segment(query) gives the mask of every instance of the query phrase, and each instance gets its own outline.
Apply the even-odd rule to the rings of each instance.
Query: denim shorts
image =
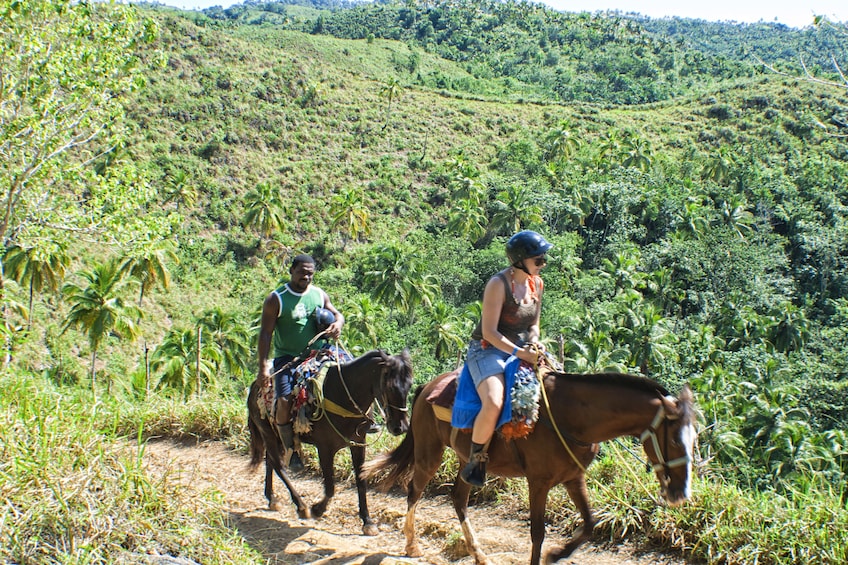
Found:
[[[511,355],[491,345],[485,348],[482,347],[481,341],[477,340],[470,340],[466,356],[466,363],[476,389],[487,377],[504,373],[507,360]]]
[[[275,380],[275,398],[286,398],[292,393],[293,377],[293,372],[297,365],[293,365],[281,371],[280,369],[292,361],[294,357],[290,355],[284,355],[273,360],[273,372]]]

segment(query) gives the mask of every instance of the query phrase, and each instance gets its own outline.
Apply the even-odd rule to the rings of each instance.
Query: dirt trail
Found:
[[[269,510],[263,494],[264,468],[248,471],[248,458],[215,441],[189,444],[158,440],[147,445],[144,457],[146,468],[156,476],[168,473],[171,480],[177,480],[198,490],[214,489],[222,493],[233,523],[245,540],[263,554],[268,564],[344,564],[391,565],[401,563],[443,565],[473,565],[465,552],[457,519],[447,496],[424,498],[417,511],[417,527],[424,556],[413,560],[404,556],[405,540],[401,532],[406,507],[405,498],[398,494],[369,491],[369,508],[374,519],[380,524],[378,537],[362,536],[355,489],[348,481],[337,484],[336,493],[325,516],[318,520],[299,520],[292,505],[279,512]],[[484,549],[493,562],[499,565],[524,565],[529,562],[530,540],[528,519],[507,514],[503,507],[484,505],[470,508],[470,518]],[[652,553],[641,552],[628,545],[606,548],[593,544],[586,544],[571,557],[560,564],[613,565],[685,565],[685,560]],[[294,483],[309,505],[321,498],[322,488],[319,475],[308,470],[293,477]],[[560,536],[548,531],[543,550],[563,542]],[[276,493],[289,495],[279,480],[275,482]]]

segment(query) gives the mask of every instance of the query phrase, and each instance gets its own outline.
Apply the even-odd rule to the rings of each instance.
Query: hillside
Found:
[[[68,164],[93,163],[92,183],[116,173],[115,186],[147,188],[149,200],[137,214],[167,233],[166,243],[130,240],[124,248],[31,229],[9,229],[4,260],[9,342],[14,373],[41,376],[57,386],[88,389],[133,403],[145,398],[186,399],[200,392],[231,408],[255,373],[255,325],[263,297],[283,278],[291,255],[308,251],[320,262],[316,281],[347,316],[343,343],[356,353],[375,347],[411,350],[419,384],[454,366],[476,319],[486,278],[503,266],[503,242],[518,229],[537,229],[557,245],[544,274],[543,338],[571,372],[640,371],[675,391],[690,382],[701,412],[700,459],[704,498],[686,519],[719,525],[720,488],[738,488],[749,507],[820,525],[810,559],[837,563],[846,555],[823,524],[844,524],[848,465],[846,386],[848,374],[848,222],[848,106],[844,88],[808,81],[789,61],[808,44],[842,57],[845,43],[804,30],[651,20],[613,15],[565,14],[518,2],[249,4],[189,13],[160,6],[141,6],[138,19],[149,19],[150,43],[136,43],[142,86],[119,96],[129,132],[121,143],[95,154],[70,153]],[[67,253],[66,273],[56,279],[86,288],[93,271],[133,285],[122,296],[139,307],[137,340],[119,328],[106,332],[96,346],[84,324],[70,323],[80,296],[8,266],[45,239]],[[790,536],[784,523],[768,523],[741,540],[675,537],[700,560],[736,552],[737,563],[758,554],[762,563],[789,563],[806,540]],[[112,258],[127,261],[126,251],[157,253],[170,277],[99,269]],[[793,76],[772,74],[756,64],[752,52]],[[19,225],[43,227],[24,214]],[[836,516],[809,518],[819,508]]]

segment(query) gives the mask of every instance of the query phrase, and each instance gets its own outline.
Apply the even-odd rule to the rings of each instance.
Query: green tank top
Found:
[[[324,306],[324,293],[319,287],[311,286],[303,293],[297,293],[286,284],[274,291],[280,302],[280,311],[276,321],[273,342],[273,358],[285,355],[298,356],[304,351],[309,343],[318,333],[317,325],[313,313],[316,308]]]

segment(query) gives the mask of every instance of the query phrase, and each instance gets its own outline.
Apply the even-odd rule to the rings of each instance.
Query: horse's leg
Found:
[[[462,529],[468,552],[477,565],[488,565],[489,561],[487,557],[480,546],[473,528],[467,516],[467,508],[471,485],[464,482],[457,474],[452,491],[452,500]]]
[[[415,436],[413,476],[409,483],[408,488],[407,504],[408,508],[403,530],[407,540],[405,552],[408,557],[420,557],[422,553],[415,529],[415,516],[417,508],[426,486],[435,474],[441,464],[445,447],[441,441],[435,433],[420,433]]]
[[[273,487],[273,476],[274,470],[269,457],[266,455],[265,466],[265,486],[264,493],[269,505],[269,509],[275,511],[282,511],[283,507],[283,504],[281,500],[275,497]]]
[[[351,460],[355,475],[355,481],[358,494],[359,506],[359,515],[363,523],[363,535],[376,536],[378,533],[378,528],[370,516],[367,503],[367,483],[361,476],[362,470],[362,466],[365,460],[366,446],[350,445]]]
[[[310,512],[308,507],[291,482],[288,476],[283,470],[282,466],[280,449],[271,450],[266,447],[266,464],[265,493],[266,497],[269,501],[269,509],[278,511],[282,509],[282,502],[273,495],[273,472],[275,472],[285,485],[289,491],[292,501],[296,507],[298,517],[302,519],[310,518]]]
[[[330,449],[318,447],[319,464],[322,472],[324,489],[324,497],[318,502],[311,506],[312,516],[319,519],[325,512],[328,506],[330,500],[334,495],[334,459],[336,451]]]
[[[578,478],[565,483],[566,488],[571,498],[581,515],[583,520],[583,524],[573,535],[571,540],[559,551],[551,551],[546,558],[546,563],[552,563],[569,556],[584,542],[591,538],[595,523],[588,500],[588,493],[585,480],[585,475],[581,474]]]
[[[531,538],[532,547],[530,565],[539,565],[541,557],[542,546],[545,536],[545,518],[547,498],[551,485],[545,481],[528,479],[529,503],[530,506]]]

